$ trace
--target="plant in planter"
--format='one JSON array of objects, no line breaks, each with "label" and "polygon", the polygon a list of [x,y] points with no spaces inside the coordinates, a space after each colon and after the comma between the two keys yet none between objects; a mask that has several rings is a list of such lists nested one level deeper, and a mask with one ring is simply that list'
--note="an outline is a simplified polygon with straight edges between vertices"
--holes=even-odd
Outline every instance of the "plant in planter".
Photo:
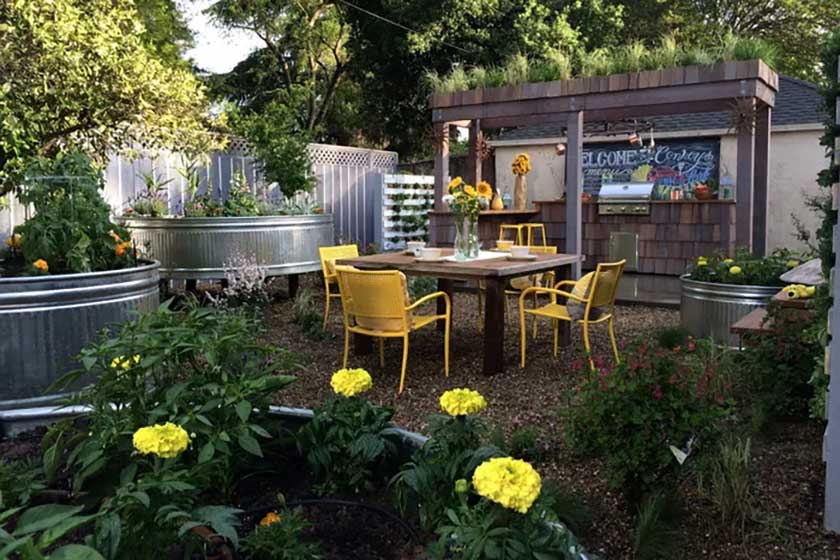
[{"label": "plant in planter", "polygon": [[757,257],[745,250],[739,249],[733,259],[719,253],[708,258],[703,256],[697,259],[693,268],[687,276],[692,280],[716,283],[765,286],[785,286],[779,277],[788,270],[802,261],[801,257],[785,249],[778,249],[766,257]]},{"label": "plant in planter", "polygon": [[396,445],[385,434],[394,411],[389,408],[376,406],[360,395],[372,387],[371,375],[363,369],[341,369],[332,376],[331,385],[337,397],[327,401],[323,408],[315,410],[314,418],[299,430],[298,444],[319,482],[316,489],[323,493],[342,491],[357,492],[371,485],[376,472],[386,461],[396,455]]},{"label": "plant in planter", "polygon": [[251,558],[258,558],[262,560],[318,560],[322,558],[317,544],[307,542],[301,538],[303,533],[312,526],[303,516],[300,509],[281,508],[279,512],[269,512],[261,520],[259,524],[249,536],[243,540],[243,550]]}]

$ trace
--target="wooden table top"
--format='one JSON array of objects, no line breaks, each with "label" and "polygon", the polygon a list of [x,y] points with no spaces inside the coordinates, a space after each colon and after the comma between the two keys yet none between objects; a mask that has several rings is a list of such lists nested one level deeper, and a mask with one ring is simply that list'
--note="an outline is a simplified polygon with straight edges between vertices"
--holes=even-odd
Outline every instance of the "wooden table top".
[{"label": "wooden table top", "polygon": [[[351,266],[362,269],[374,270],[395,269],[410,275],[418,275],[457,279],[502,278],[521,276],[536,272],[546,271],[573,264],[580,260],[579,256],[571,254],[534,254],[535,260],[510,260],[506,254],[500,253],[498,258],[459,262],[448,261],[440,262],[418,262],[414,256],[400,252],[390,252],[353,258],[336,260],[336,264]],[[443,249],[443,256],[450,256],[455,252],[451,249]]]}]

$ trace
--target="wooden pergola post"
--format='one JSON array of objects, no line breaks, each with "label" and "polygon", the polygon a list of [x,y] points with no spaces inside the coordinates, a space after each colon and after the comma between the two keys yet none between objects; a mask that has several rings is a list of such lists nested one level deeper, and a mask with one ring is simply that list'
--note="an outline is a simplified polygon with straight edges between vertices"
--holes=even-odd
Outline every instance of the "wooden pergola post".
[{"label": "wooden pergola post", "polygon": [[434,170],[434,211],[444,211],[444,205],[442,199],[449,175],[449,123],[445,122],[435,122],[433,132],[436,143],[435,151]]},{"label": "wooden pergola post", "polygon": [[477,140],[481,129],[479,119],[474,119],[470,122],[469,131],[469,138],[467,162],[467,174],[466,181],[475,186],[482,180],[482,162],[478,154]]},{"label": "wooden pergola post", "polygon": [[[565,253],[578,255],[582,255],[582,201],[581,196],[583,189],[583,122],[584,116],[582,110],[569,113],[567,120],[567,145],[565,167],[566,210],[566,240]],[[581,262],[579,261],[572,266],[572,273],[574,278],[580,277],[581,269]]]},{"label": "wooden pergola post", "polygon": [[[750,251],[753,250],[754,185],[755,163],[755,129],[751,126],[745,125],[739,127],[737,131],[737,166],[736,189],[736,247],[743,247]],[[755,109],[755,99],[751,98],[747,101]]]},{"label": "wooden pergola post", "polygon": [[768,200],[768,187],[770,148],[770,133],[772,109],[763,103],[758,107],[755,130],[755,149],[753,203],[753,223],[752,246],[754,255],[764,256],[766,252]]}]

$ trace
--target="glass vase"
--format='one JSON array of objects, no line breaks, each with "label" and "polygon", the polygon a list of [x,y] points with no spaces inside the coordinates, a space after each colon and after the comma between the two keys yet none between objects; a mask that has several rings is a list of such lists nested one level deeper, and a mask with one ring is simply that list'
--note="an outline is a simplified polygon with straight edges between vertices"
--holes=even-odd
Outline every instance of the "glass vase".
[{"label": "glass vase", "polygon": [[478,235],[477,222],[466,219],[456,221],[455,239],[454,243],[455,259],[459,261],[464,261],[476,258],[479,254],[480,245]]}]

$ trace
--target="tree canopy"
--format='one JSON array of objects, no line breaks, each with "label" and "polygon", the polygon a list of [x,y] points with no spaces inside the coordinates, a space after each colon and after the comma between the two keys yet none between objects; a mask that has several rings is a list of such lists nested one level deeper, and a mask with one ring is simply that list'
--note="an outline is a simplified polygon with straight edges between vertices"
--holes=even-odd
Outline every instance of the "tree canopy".
[{"label": "tree canopy", "polygon": [[[153,46],[158,40],[148,35],[133,0],[0,0],[0,178],[0,195],[16,187],[28,160],[39,155],[50,155],[60,150],[76,148],[97,158],[126,147],[204,149],[210,144],[203,121],[207,105],[204,89],[192,72],[182,66],[168,63],[166,54]],[[165,33],[159,43],[166,44],[173,36]]]}]

